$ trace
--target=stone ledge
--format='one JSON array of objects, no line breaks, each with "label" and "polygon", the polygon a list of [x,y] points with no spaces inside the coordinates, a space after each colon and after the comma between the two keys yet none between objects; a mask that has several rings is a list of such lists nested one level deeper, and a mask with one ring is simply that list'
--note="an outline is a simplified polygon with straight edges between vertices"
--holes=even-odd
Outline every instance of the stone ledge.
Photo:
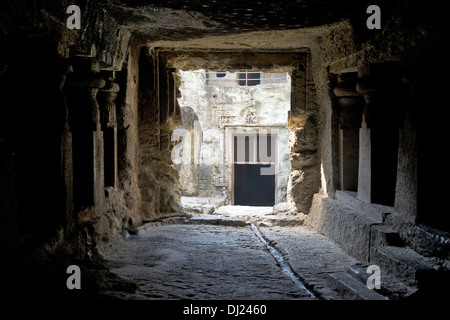
[{"label": "stone ledge", "polygon": [[181,206],[186,213],[195,214],[199,213],[202,214],[211,214],[221,206],[225,205],[226,199],[223,197],[191,197],[181,196]]},{"label": "stone ledge", "polygon": [[406,284],[406,285],[415,287],[427,282],[437,273],[449,273],[450,270],[444,267],[442,263],[439,259],[435,258],[424,257],[413,250],[405,247],[383,246],[371,248],[371,263],[376,264],[380,267],[382,271],[397,278]]},{"label": "stone ledge", "polygon": [[170,216],[159,218],[149,221],[145,221],[142,225],[138,227],[133,230],[128,230],[125,232],[125,236],[127,237],[132,235],[135,234],[139,235],[146,232],[147,230],[158,227],[166,225],[177,224],[182,224],[186,222],[187,220],[186,216],[185,216],[181,214],[177,216]]},{"label": "stone ledge", "polygon": [[372,203],[368,203],[357,199],[357,192],[346,191],[336,190],[336,200],[341,201],[344,205],[349,207],[353,209],[366,216],[367,218],[372,220],[377,223],[383,223],[386,214],[390,214],[394,211],[393,207]]},{"label": "stone ledge", "polygon": [[[405,243],[414,250],[420,254],[430,257],[436,257],[450,261],[450,233],[439,230],[428,226],[411,223],[405,223],[400,221],[398,224],[399,233]],[[395,220],[392,225],[397,226],[395,224]]]},{"label": "stone ledge", "polygon": [[247,226],[251,224],[251,222],[245,220],[240,218],[230,218],[218,216],[216,216],[208,214],[200,214],[202,215],[197,215],[187,220],[186,223],[191,224],[206,224],[226,226],[242,227]]},{"label": "stone ledge", "polygon": [[[374,289],[379,293],[387,297],[391,300],[397,300],[406,298],[412,295],[417,292],[417,288],[410,287],[396,278],[389,275],[381,269],[381,278],[380,289]],[[348,273],[352,275],[356,279],[362,283],[366,283],[368,279],[371,274],[367,274],[367,269],[368,265],[359,264],[359,263],[354,265],[349,268]]]},{"label": "stone ledge", "polygon": [[356,198],[356,192],[344,191],[336,191],[336,197],[335,199],[319,194],[314,195],[313,202],[308,220],[308,224],[317,231],[329,237],[353,256],[363,262],[369,262],[370,250],[371,245],[390,244],[386,241],[392,241],[396,239],[394,230],[375,230],[374,236],[378,236],[379,243],[372,241],[371,236],[372,230],[372,226],[383,223],[386,216],[394,211],[393,207],[386,206],[377,204],[367,203]]},{"label": "stone ledge", "polygon": [[403,247],[405,246],[403,241],[400,237],[399,233],[390,227],[384,224],[380,224],[378,225],[372,225],[371,230],[371,238],[370,245],[371,247],[382,246],[394,246]]},{"label": "stone ledge", "polygon": [[369,289],[366,285],[354,278],[347,272],[337,272],[333,273],[328,273],[328,282],[330,286],[335,288],[341,295],[341,296],[347,300],[388,300],[387,298],[373,290]]},{"label": "stone ledge", "polygon": [[369,262],[370,239],[371,225],[379,223],[367,215],[360,212],[349,206],[348,202],[341,199],[333,199],[323,195],[315,194],[308,220],[308,225],[318,232],[330,238],[337,243],[352,256],[363,262]]},{"label": "stone ledge", "polygon": [[194,224],[208,224],[230,226],[248,226],[253,223],[259,227],[274,227],[272,226],[287,227],[300,226],[304,224],[304,217],[278,215],[258,216],[257,215],[251,216],[227,216],[215,214],[198,214],[185,221],[185,223]]}]

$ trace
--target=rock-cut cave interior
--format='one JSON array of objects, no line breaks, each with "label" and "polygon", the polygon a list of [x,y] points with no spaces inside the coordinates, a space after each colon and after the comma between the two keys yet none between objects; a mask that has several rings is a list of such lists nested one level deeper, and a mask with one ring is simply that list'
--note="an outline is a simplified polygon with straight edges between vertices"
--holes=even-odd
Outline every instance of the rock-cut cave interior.
[{"label": "rock-cut cave interior", "polygon": [[[444,114],[448,106],[445,77],[450,72],[445,45],[449,35],[449,17],[436,1],[318,1],[82,0],[73,1],[21,0],[3,2],[0,17],[0,205],[1,269],[3,291],[31,297],[117,299],[291,299],[343,300],[366,299],[408,300],[444,297],[443,289],[450,284],[450,221],[445,199],[449,174],[446,165],[447,128]],[[67,267],[76,264],[81,272],[81,289],[70,287]],[[381,269],[381,286],[369,286],[369,265]],[[287,264],[294,281],[279,270]],[[79,15],[67,8],[76,4]],[[70,25],[77,18],[81,25]]]}]

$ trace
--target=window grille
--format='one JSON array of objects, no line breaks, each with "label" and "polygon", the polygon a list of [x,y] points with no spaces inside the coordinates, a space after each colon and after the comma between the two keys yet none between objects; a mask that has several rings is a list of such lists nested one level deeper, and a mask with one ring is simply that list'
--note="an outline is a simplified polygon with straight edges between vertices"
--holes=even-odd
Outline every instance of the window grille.
[{"label": "window grille", "polygon": [[262,82],[260,81],[261,77],[261,72],[259,71],[242,71],[240,72],[239,73],[239,85],[242,86],[253,86],[258,85]]},{"label": "window grille", "polygon": [[206,84],[211,86],[232,87],[242,86],[245,87],[261,85],[268,85],[285,84],[288,78],[286,72],[282,73],[266,73],[259,71],[241,71],[237,72],[217,71],[206,71]]}]

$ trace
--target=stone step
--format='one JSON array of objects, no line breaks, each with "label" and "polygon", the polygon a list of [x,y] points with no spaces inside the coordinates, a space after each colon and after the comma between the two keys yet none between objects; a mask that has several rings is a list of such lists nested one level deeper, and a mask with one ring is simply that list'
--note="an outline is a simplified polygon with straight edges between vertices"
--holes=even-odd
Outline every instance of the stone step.
[{"label": "stone step", "polygon": [[411,249],[406,247],[386,246],[371,247],[371,263],[379,266],[383,276],[383,273],[395,277],[408,286],[414,287],[418,287],[422,284],[426,285],[426,283],[432,281],[440,274],[448,274],[448,269],[442,267],[442,261],[436,258],[425,257]]},{"label": "stone step", "polygon": [[[417,292],[417,288],[413,288],[408,286],[396,278],[384,273],[380,274],[380,289],[374,289],[379,293],[387,297],[391,300],[397,300],[406,298],[412,295]],[[356,279],[364,284],[366,283],[371,273],[367,273],[369,265],[359,263],[354,265],[349,268],[348,273]]]},{"label": "stone step", "polygon": [[200,215],[195,215],[187,220],[186,223],[191,224],[206,224],[217,225],[228,226],[241,227],[248,226],[252,223],[242,218],[236,218],[219,216],[208,214],[198,214]]},{"label": "stone step", "polygon": [[405,227],[406,232],[404,232],[408,246],[420,254],[427,256],[434,256],[446,260],[450,260],[450,232],[447,232],[440,230],[424,225],[419,224],[417,225],[409,225]]},{"label": "stone step", "polygon": [[304,224],[304,220],[295,216],[291,217],[287,216],[279,216],[275,215],[271,216],[227,216],[216,214],[194,214],[193,216],[186,220],[186,223],[193,224],[209,224],[240,227],[247,226],[253,223],[259,227],[274,227],[272,226],[289,227],[300,226]]},{"label": "stone step", "polygon": [[399,233],[391,228],[383,224],[378,225],[372,225],[370,231],[371,232],[370,239],[370,247],[387,246],[392,246],[403,247],[404,244],[400,237]]},{"label": "stone step", "polygon": [[182,196],[180,201],[184,212],[191,214],[212,214],[216,209],[225,204],[226,199],[222,197],[192,197]]},{"label": "stone step", "polygon": [[338,291],[342,298],[346,300],[388,300],[386,297],[380,294],[375,291],[368,288],[365,284],[351,276],[348,272],[335,272],[333,273],[329,273],[327,281],[330,287],[331,287],[336,291]]}]

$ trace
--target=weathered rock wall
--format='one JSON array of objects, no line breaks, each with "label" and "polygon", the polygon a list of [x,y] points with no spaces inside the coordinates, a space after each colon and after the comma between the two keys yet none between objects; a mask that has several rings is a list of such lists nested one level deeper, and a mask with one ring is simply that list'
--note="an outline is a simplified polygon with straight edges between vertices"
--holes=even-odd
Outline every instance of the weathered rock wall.
[{"label": "weathered rock wall", "polygon": [[[311,46],[311,57],[313,61],[317,91],[317,101],[320,107],[320,121],[319,148],[321,157],[322,185],[320,194],[315,196],[309,219],[310,225],[338,242],[347,250],[356,256],[366,259],[370,250],[368,222],[363,219],[366,212],[385,199],[378,196],[389,188],[391,195],[389,207],[385,208],[388,218],[381,223],[398,232],[404,244],[425,255],[434,254],[443,256],[447,255],[446,238],[436,229],[420,226],[420,222],[444,231],[448,226],[447,220],[431,208],[436,204],[425,190],[433,185],[433,176],[428,169],[431,159],[429,151],[437,147],[432,141],[430,130],[436,133],[442,127],[437,119],[430,121],[419,115],[428,106],[446,99],[438,95],[428,96],[424,93],[432,91],[443,92],[424,80],[434,78],[432,68],[439,60],[434,49],[439,42],[439,37],[448,32],[448,28],[436,14],[430,14],[432,6],[418,2],[405,13],[400,2],[386,19],[381,32],[371,32],[355,24],[329,30],[328,36],[321,38],[318,46]],[[339,181],[338,124],[339,104],[330,89],[334,87],[335,76],[360,72],[359,76],[364,78],[367,70],[373,68],[373,81],[376,72],[383,74],[378,82],[378,90],[384,86],[384,109],[366,113],[369,127],[358,130],[360,140],[360,164],[358,197],[366,202],[367,207],[349,211],[341,200],[336,198],[336,190],[343,189]],[[396,172],[378,186],[369,179],[379,178],[390,171],[390,167],[396,168]],[[365,133],[375,133],[376,128],[383,133],[382,143]],[[374,96],[363,96],[367,104],[376,102]],[[397,163],[388,167],[384,159],[391,157]],[[364,173],[371,173],[367,179],[362,178]],[[350,95],[357,96],[356,87]],[[392,153],[387,145],[397,149]],[[440,246],[434,239],[442,239]],[[380,174],[373,176],[376,168]],[[372,160],[374,167],[367,166]],[[361,88],[360,93],[368,93]]]},{"label": "weathered rock wall", "polygon": [[180,122],[180,116],[178,108],[173,102],[173,97],[176,93],[174,85],[168,87],[168,81],[174,81],[168,74],[167,67],[164,61],[160,60],[155,56],[151,56],[145,47],[140,51],[139,64],[138,109],[137,129],[138,133],[138,179],[140,198],[140,212],[149,219],[157,217],[163,214],[177,212],[180,201],[180,196],[178,184],[178,174],[172,166],[171,157],[172,142],[170,140],[170,135],[175,125]]},{"label": "weathered rock wall", "polygon": [[126,68],[120,75],[117,80],[120,84],[121,88],[116,102],[117,108],[117,129],[118,133],[117,148],[117,176],[118,185],[114,188],[108,188],[105,192],[105,207],[96,228],[97,237],[103,240],[99,249],[102,250],[107,250],[115,240],[122,237],[125,229],[132,229],[141,224],[145,216],[143,216],[139,209],[139,205],[141,201],[137,179],[139,165],[138,156],[139,149],[137,120],[138,114],[139,60],[140,47],[136,44],[132,44],[126,60]]}]

